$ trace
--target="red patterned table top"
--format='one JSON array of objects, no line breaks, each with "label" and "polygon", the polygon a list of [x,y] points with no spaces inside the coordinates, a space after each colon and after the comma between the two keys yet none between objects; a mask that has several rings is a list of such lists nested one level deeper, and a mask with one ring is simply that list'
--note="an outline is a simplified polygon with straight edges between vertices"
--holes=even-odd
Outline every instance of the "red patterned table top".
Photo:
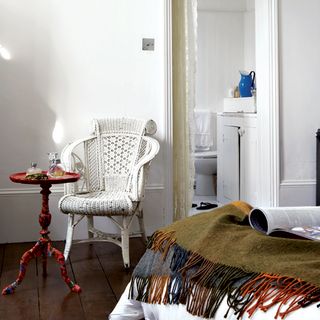
[{"label": "red patterned table top", "polygon": [[[12,182],[26,184],[57,184],[75,182],[80,178],[80,174],[70,172],[66,172],[63,176],[55,177],[56,178],[48,177],[48,179],[42,179],[36,180],[26,179],[26,172],[18,172],[20,173],[15,173],[11,175],[10,174],[10,179]],[[48,173],[45,171],[43,171],[43,173]]]}]

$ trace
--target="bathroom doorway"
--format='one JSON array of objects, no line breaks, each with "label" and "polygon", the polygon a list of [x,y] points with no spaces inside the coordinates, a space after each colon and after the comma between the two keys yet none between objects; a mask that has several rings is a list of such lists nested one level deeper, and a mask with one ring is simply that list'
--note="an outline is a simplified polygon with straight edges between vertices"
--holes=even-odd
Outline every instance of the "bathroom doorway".
[{"label": "bathroom doorway", "polygon": [[[256,52],[257,90],[256,94],[257,100],[258,153],[257,157],[258,171],[258,206],[275,206],[279,205],[279,189],[280,185],[279,170],[279,76],[278,49],[278,0],[255,1],[255,33],[260,35],[256,39]],[[172,49],[173,38],[172,35],[172,23],[173,19],[172,10],[172,6],[173,0],[164,0],[165,22],[165,57],[166,61],[165,68],[165,96],[166,142],[166,158],[168,163],[165,184],[166,188],[166,210],[168,213],[166,222],[170,223],[173,219],[174,206],[173,195],[175,194],[173,180],[173,151],[172,147],[173,135],[173,129],[172,74],[172,61],[175,54]],[[189,178],[187,175],[185,184],[189,183]]]},{"label": "bathroom doorway", "polygon": [[[240,167],[231,175],[224,177],[222,172],[217,172],[223,168],[219,163],[219,140],[223,139],[222,125],[217,125],[217,119],[223,119],[224,115],[231,115],[226,113],[225,102],[226,98],[230,98],[236,96],[235,90],[240,80],[239,70],[256,71],[255,46],[255,0],[198,0],[197,21],[197,60],[195,121],[194,125],[195,133],[195,166],[196,170],[194,204],[198,207],[191,210],[194,212],[199,209],[207,209],[211,208],[210,204],[215,204],[240,199],[240,188],[244,186],[240,179]],[[227,144],[233,150],[224,150],[239,159],[233,162],[232,169],[236,168],[235,164],[240,161],[240,150],[238,139]],[[237,189],[229,199],[222,196],[224,188],[229,195],[228,185],[233,187],[239,185],[237,197]],[[239,138],[238,127],[235,131],[234,140]],[[252,114],[256,110],[250,110]],[[246,172],[242,170],[242,175]]]}]

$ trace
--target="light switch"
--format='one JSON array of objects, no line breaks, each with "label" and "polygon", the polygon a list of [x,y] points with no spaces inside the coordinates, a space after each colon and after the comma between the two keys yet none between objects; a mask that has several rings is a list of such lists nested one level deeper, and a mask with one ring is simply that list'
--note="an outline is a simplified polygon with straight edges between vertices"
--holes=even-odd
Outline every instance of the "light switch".
[{"label": "light switch", "polygon": [[154,49],[154,39],[152,38],[143,38],[142,41],[142,50],[146,50],[153,51]]}]

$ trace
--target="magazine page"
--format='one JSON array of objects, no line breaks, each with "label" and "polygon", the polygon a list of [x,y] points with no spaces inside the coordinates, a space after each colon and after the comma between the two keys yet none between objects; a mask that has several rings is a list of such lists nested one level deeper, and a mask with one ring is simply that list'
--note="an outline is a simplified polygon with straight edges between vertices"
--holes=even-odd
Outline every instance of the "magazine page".
[{"label": "magazine page", "polygon": [[[282,230],[290,232],[291,229],[294,234],[294,228],[300,227],[301,228],[306,228],[311,227],[315,228],[320,225],[320,207],[312,206],[306,207],[282,207],[256,208],[252,209],[249,215],[249,220],[251,227],[259,231],[269,235],[272,231]],[[303,230],[298,229],[302,232],[303,235]]]},{"label": "magazine page", "polygon": [[304,226],[300,227],[293,227],[287,231],[289,232],[296,235],[301,237],[306,238],[313,240],[316,240],[320,241],[320,226]]}]

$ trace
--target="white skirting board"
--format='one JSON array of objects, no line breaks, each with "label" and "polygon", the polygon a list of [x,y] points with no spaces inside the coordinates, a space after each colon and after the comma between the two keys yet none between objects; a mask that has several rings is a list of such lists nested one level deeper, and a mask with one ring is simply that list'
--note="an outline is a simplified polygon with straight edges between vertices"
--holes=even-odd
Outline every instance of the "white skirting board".
[{"label": "white skirting board", "polygon": [[316,203],[316,180],[283,180],[280,184],[280,206],[314,206]]},{"label": "white skirting board", "polygon": [[[38,217],[41,210],[41,196],[38,189],[33,188],[27,189],[12,189],[0,190],[0,243],[10,243],[36,241],[39,237],[39,232],[41,228],[38,222]],[[157,229],[165,225],[166,218],[165,211],[164,188],[161,184],[146,189],[144,207],[144,218],[147,235],[150,235]],[[49,227],[51,240],[64,240],[66,235],[67,221],[67,216],[58,211],[58,202],[63,194],[58,188],[55,192],[54,189],[49,198],[49,205],[52,216],[51,224]],[[106,219],[97,217],[95,220],[97,225],[103,230],[107,232],[118,232],[117,228]],[[74,235],[75,239],[87,238],[86,222],[84,218],[77,228]],[[138,230],[138,224],[134,223],[131,231]]]}]

